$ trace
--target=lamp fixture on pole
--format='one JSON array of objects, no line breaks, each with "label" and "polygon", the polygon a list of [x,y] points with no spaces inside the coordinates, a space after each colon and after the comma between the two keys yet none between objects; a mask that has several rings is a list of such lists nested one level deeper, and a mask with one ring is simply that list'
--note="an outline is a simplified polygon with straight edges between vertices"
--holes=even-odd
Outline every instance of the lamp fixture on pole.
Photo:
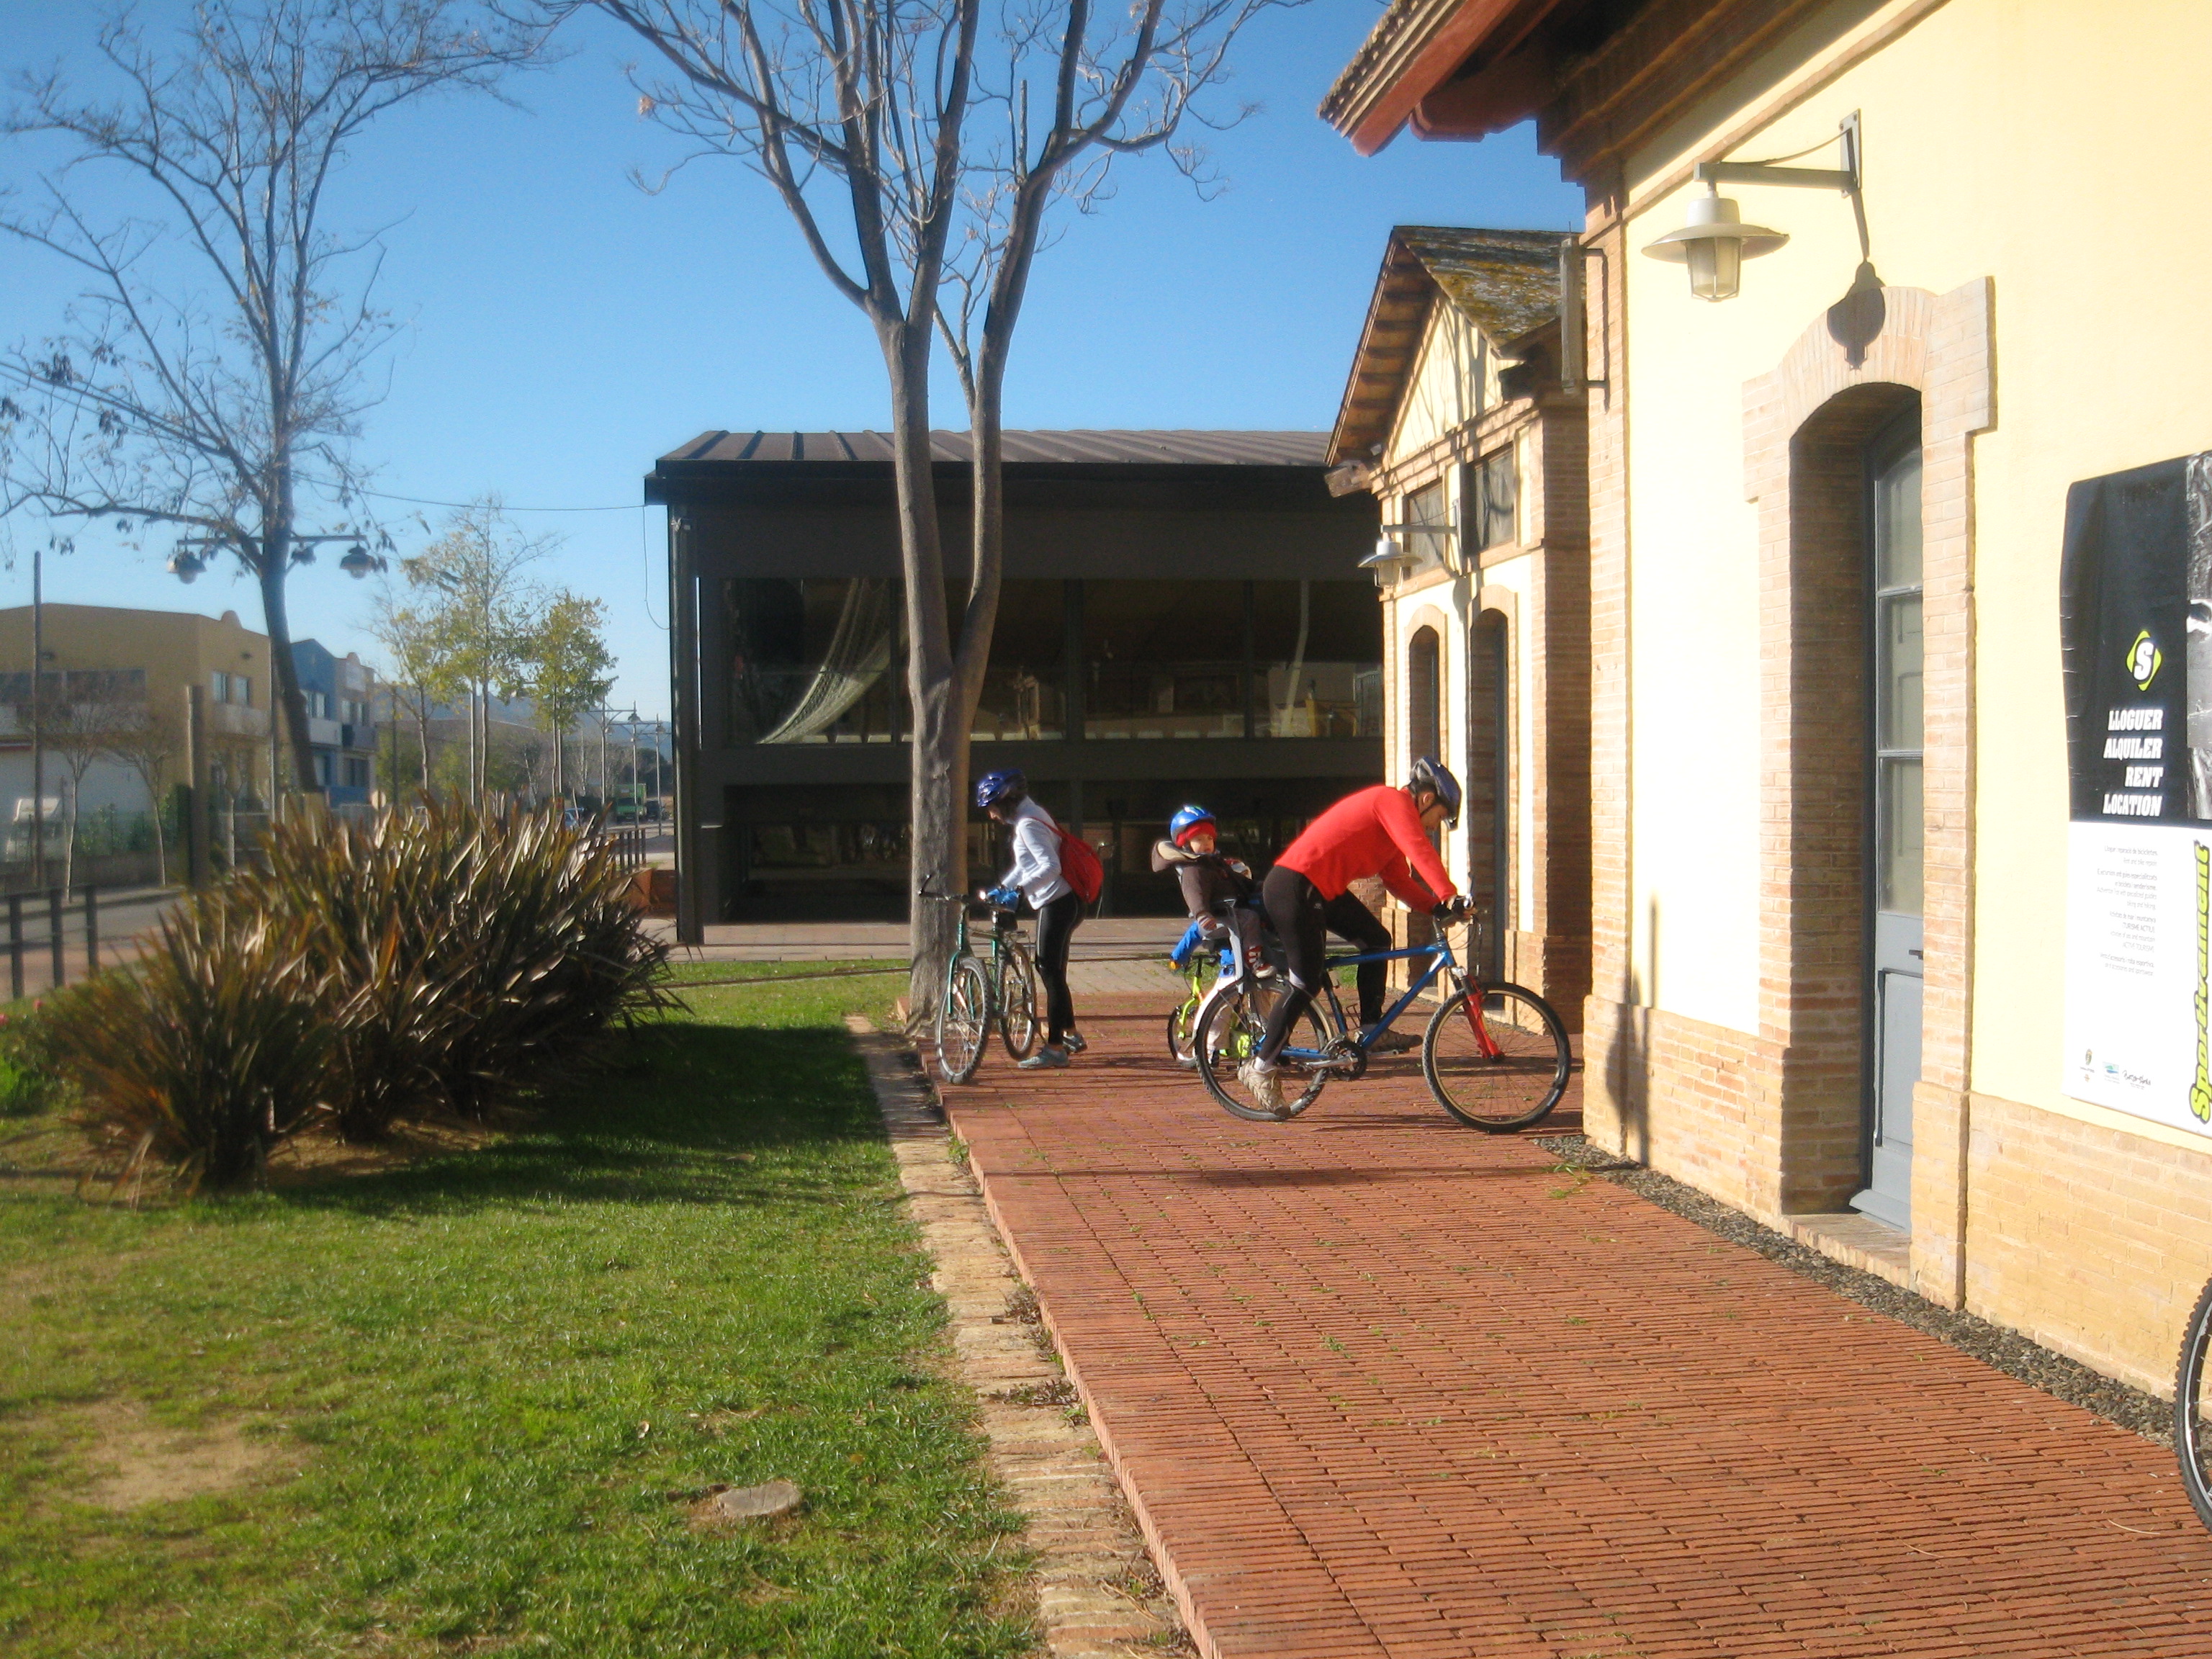
[{"label": "lamp fixture on pole", "polygon": [[1735,297],[1740,291],[1741,262],[1779,250],[1790,239],[1786,234],[1762,226],[1742,222],[1737,203],[1717,193],[1722,183],[1834,189],[1851,198],[1864,262],[1871,257],[1862,195],[1862,154],[1859,113],[1855,111],[1840,123],[1838,139],[1823,142],[1841,143],[1843,167],[1837,169],[1787,167],[1771,162],[1698,162],[1693,181],[1707,185],[1708,194],[1690,203],[1688,223],[1645,246],[1647,256],[1686,265],[1693,296],[1716,302]]},{"label": "lamp fixture on pole", "polygon": [[[316,544],[349,543],[349,551],[339,560],[339,569],[357,580],[386,567],[383,557],[369,553],[362,537],[352,533],[319,535],[295,535],[290,538],[292,562],[301,564],[313,563]],[[210,553],[234,545],[234,538],[225,536],[179,538],[166,565],[167,572],[188,586],[206,570],[208,559],[203,550]]]}]

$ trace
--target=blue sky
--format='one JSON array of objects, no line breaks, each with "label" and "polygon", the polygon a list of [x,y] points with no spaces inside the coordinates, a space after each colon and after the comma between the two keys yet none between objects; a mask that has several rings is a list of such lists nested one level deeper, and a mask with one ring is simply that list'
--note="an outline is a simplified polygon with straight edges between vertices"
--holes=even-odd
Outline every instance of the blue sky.
[{"label": "blue sky", "polygon": [[[357,454],[384,492],[447,502],[499,492],[526,530],[566,537],[541,577],[605,599],[621,677],[616,697],[652,717],[668,706],[662,514],[634,506],[653,458],[710,428],[882,428],[889,424],[881,363],[867,326],[815,270],[768,188],[731,161],[694,163],[650,197],[629,180],[677,158],[671,139],[638,117],[621,69],[636,52],[611,28],[576,29],[565,63],[514,83],[518,108],[459,99],[402,110],[360,150],[338,192],[334,224],[386,229],[380,300],[407,323],[388,358],[389,396],[368,415]],[[1397,222],[1569,229],[1581,209],[1526,127],[1477,145],[1399,142],[1363,160],[1313,110],[1380,12],[1371,0],[1317,0],[1262,19],[1245,37],[1221,106],[1256,100],[1262,112],[1210,143],[1228,188],[1208,202],[1158,158],[1121,163],[1115,196],[1096,217],[1073,218],[1036,267],[1007,380],[1009,427],[1325,428],[1332,423],[1387,232]],[[131,553],[94,532],[46,578],[53,599],[240,613],[258,627],[258,594],[224,569],[186,590],[162,572],[157,553]],[[98,9],[74,0],[0,0],[0,65],[85,61]],[[0,334],[15,339],[52,328],[72,290],[64,270],[36,251],[0,243]],[[295,632],[373,656],[362,626],[363,592],[325,561],[289,584]],[[0,576],[0,604],[28,599],[27,548],[45,526],[19,519],[3,531],[20,556]],[[23,182],[52,152],[0,143],[0,184]],[[386,502],[403,551],[423,540],[412,507]],[[937,425],[963,424],[956,385],[937,385]],[[141,9],[150,22],[183,9],[165,0]]]}]

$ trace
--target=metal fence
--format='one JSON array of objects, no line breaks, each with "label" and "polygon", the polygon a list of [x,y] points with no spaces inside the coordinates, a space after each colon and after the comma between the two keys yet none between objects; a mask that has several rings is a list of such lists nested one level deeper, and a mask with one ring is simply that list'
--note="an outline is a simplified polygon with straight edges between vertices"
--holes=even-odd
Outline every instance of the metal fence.
[{"label": "metal fence", "polygon": [[88,883],[69,890],[61,887],[4,895],[9,998],[18,1000],[31,993],[56,989],[88,975],[134,953],[138,935],[155,922],[178,890],[165,888],[106,888]]}]

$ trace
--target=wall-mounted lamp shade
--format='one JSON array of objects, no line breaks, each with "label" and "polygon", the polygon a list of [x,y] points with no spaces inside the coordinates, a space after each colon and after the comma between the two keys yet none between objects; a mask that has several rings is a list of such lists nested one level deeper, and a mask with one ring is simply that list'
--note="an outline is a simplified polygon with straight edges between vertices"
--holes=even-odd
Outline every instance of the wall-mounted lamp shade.
[{"label": "wall-mounted lamp shade", "polygon": [[1741,223],[1738,204],[1715,192],[1691,201],[1687,224],[1656,240],[1643,250],[1650,257],[1687,264],[1693,295],[1713,302],[1731,298],[1740,291],[1741,260],[1767,254],[1787,244],[1788,235],[1766,228]]},{"label": "wall-mounted lamp shade", "polygon": [[1406,550],[1390,536],[1385,535],[1378,538],[1372,553],[1360,561],[1360,568],[1372,569],[1410,556]]}]

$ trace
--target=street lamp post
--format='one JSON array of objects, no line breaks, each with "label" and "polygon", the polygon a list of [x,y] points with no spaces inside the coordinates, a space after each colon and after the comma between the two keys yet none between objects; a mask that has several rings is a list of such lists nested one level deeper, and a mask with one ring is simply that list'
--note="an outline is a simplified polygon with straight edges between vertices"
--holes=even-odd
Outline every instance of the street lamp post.
[{"label": "street lamp post", "polygon": [[[338,568],[356,580],[386,567],[385,559],[369,552],[364,537],[356,533],[295,535],[289,538],[292,563],[313,563],[316,546],[343,543],[349,546],[340,560]],[[179,538],[167,564],[167,571],[187,586],[205,571],[208,560],[203,554],[240,546],[240,538],[229,534]],[[279,790],[279,701],[276,690],[280,682],[273,641],[268,678],[270,726],[270,806],[273,816]],[[301,790],[313,790],[316,782],[311,775],[296,781]],[[38,612],[34,598],[34,629]],[[34,596],[36,590],[36,566],[34,562]]]}]

